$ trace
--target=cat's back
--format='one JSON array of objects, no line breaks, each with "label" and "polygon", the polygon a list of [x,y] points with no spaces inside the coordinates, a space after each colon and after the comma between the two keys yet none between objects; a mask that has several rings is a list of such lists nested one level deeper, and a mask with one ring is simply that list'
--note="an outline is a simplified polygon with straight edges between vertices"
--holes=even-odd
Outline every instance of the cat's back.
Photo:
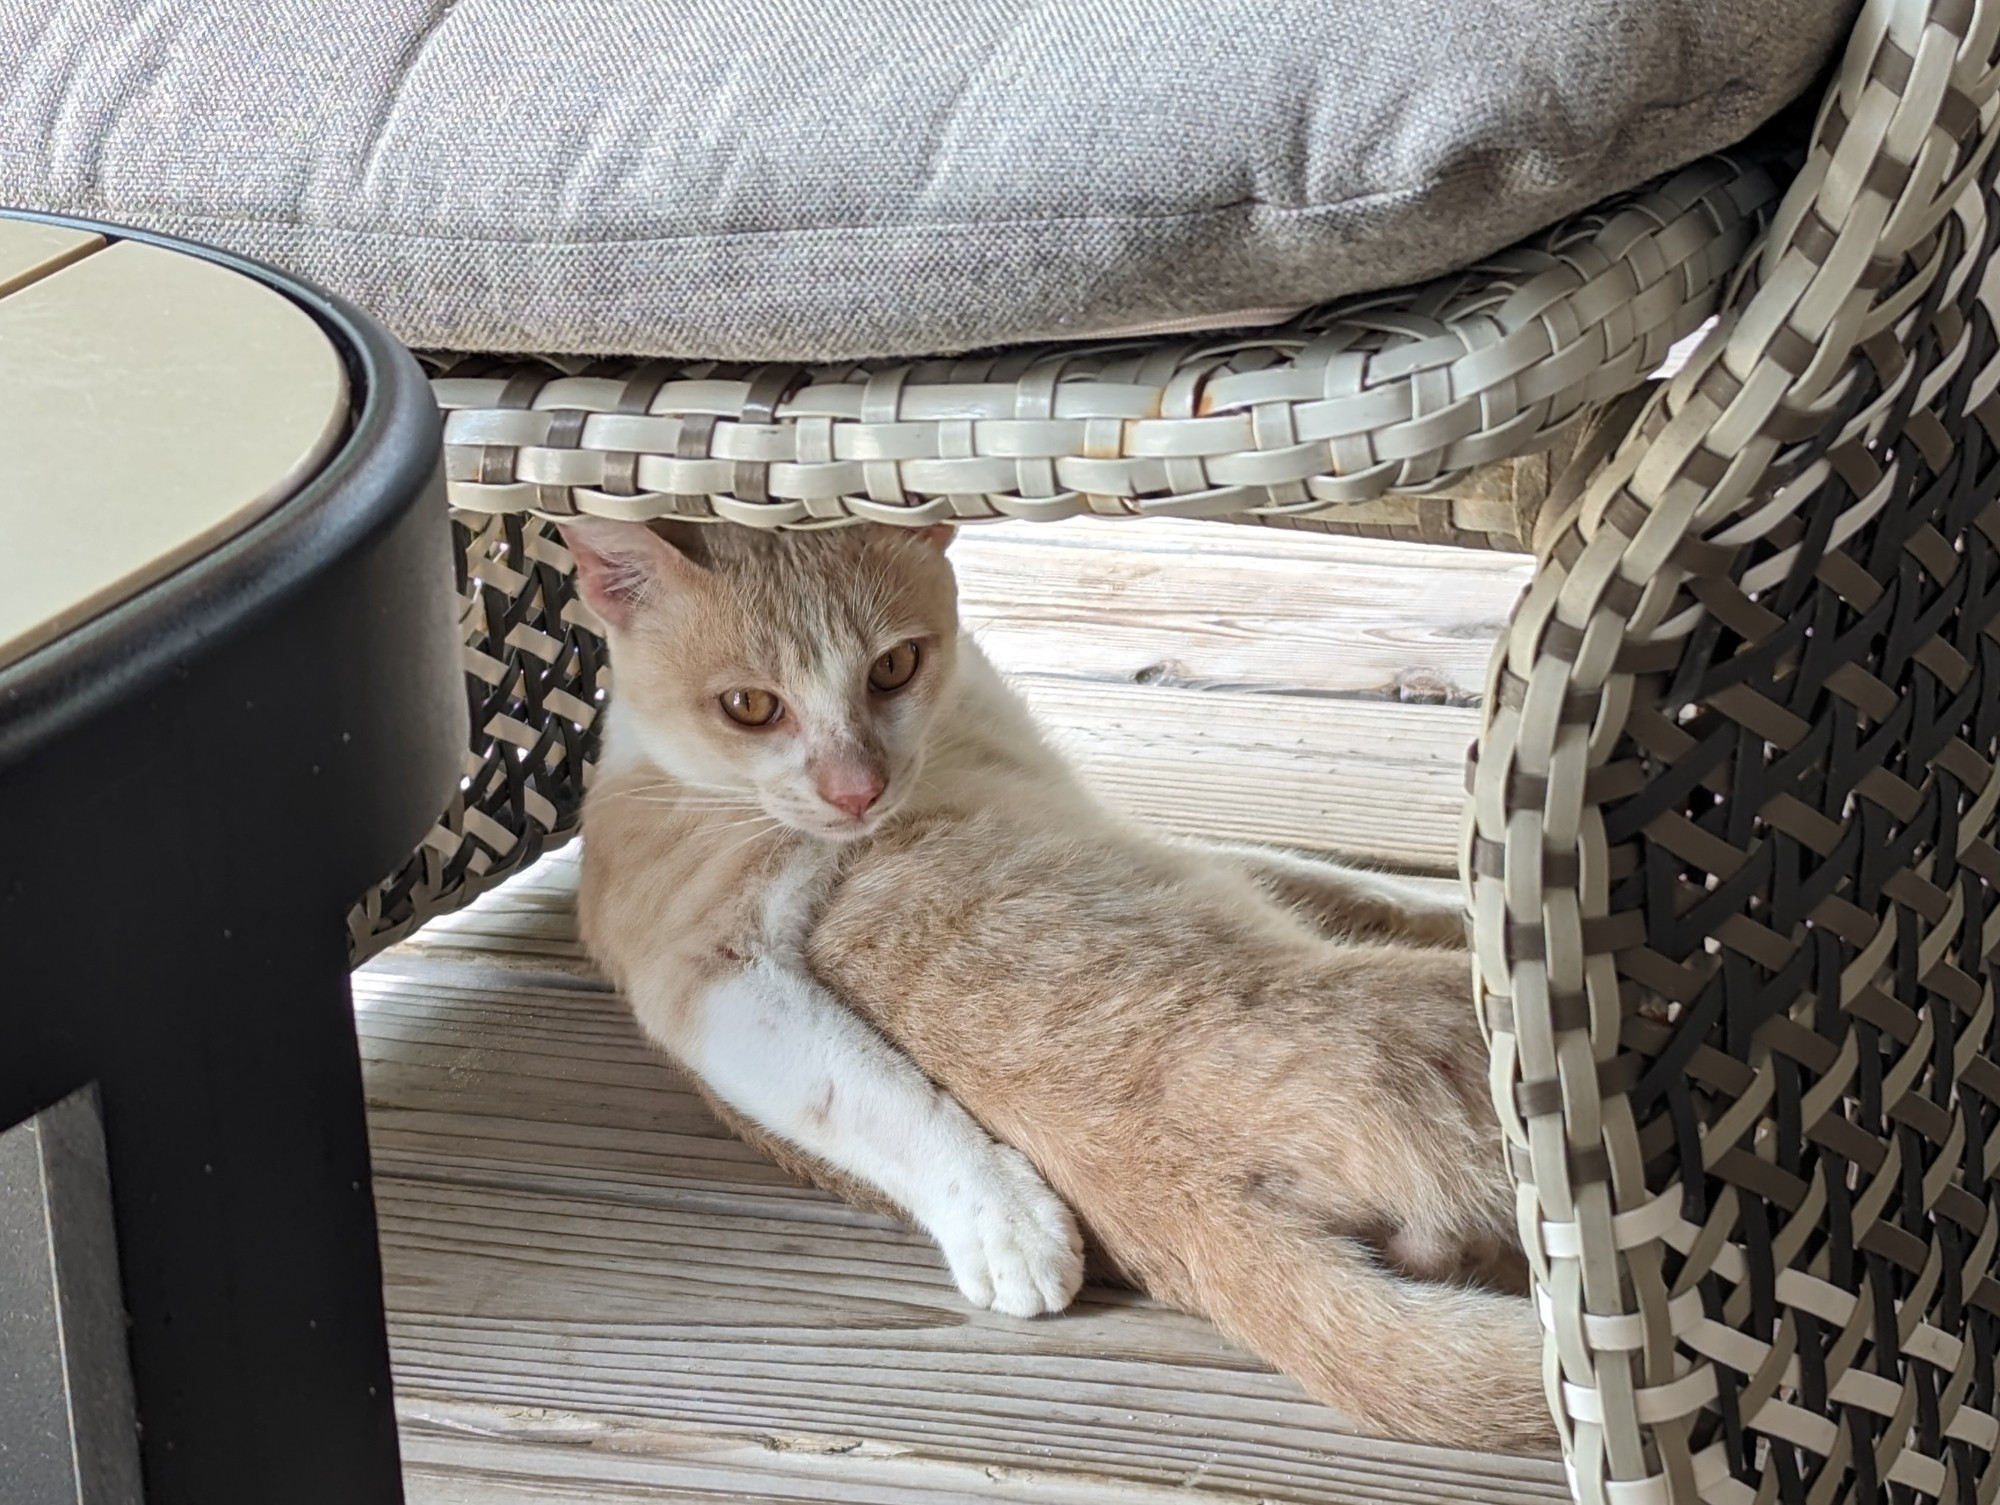
[{"label": "cat's back", "polygon": [[902,820],[849,854],[814,924],[810,952],[815,971],[899,1040],[957,1032],[971,1049],[993,1048],[1011,1039],[1087,1036],[1095,1047],[1117,1049],[1122,1038],[1155,1034],[1158,1019],[1207,1011],[1244,992],[1272,994],[1273,979],[1295,977],[1301,960],[1322,945],[1317,936],[1243,876],[1196,857],[1121,821],[1067,808],[1048,808],[1001,781],[984,804],[976,799]]}]

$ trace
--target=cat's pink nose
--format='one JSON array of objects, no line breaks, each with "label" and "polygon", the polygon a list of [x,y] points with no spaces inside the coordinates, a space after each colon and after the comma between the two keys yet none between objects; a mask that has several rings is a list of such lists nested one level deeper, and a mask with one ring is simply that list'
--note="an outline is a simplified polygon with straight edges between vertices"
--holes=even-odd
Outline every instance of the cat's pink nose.
[{"label": "cat's pink nose", "polygon": [[818,782],[819,793],[826,802],[859,821],[876,802],[885,788],[885,780],[872,769],[844,769],[822,777]]}]

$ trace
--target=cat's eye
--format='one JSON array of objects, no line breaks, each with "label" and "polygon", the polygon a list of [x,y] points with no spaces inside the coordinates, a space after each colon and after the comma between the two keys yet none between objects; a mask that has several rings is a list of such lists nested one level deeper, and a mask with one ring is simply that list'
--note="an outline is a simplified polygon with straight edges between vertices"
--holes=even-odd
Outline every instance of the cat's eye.
[{"label": "cat's eye", "polygon": [[730,719],[743,726],[757,728],[770,725],[778,719],[783,709],[782,703],[771,692],[755,689],[739,689],[726,692],[718,697],[722,709]]},{"label": "cat's eye", "polygon": [[915,674],[920,658],[919,644],[914,641],[906,641],[878,658],[871,666],[868,681],[870,688],[878,693],[892,693],[906,686]]}]

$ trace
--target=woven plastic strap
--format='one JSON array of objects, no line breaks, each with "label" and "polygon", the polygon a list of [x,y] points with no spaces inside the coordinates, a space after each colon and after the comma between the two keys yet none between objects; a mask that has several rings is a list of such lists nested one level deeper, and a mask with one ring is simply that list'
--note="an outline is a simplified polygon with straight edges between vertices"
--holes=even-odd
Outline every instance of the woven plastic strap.
[{"label": "woven plastic strap", "polygon": [[1992,193],[2000,7],[1994,0],[1869,0],[1817,125],[1810,156],[1719,329],[1647,409],[1559,526],[1496,658],[1474,770],[1467,850],[1480,980],[1506,1126],[1577,1491],[1587,1502],[1993,1500],[2000,1491],[1994,1361],[2000,1342],[2000,1060],[1993,958],[2000,953],[2000,290]]},{"label": "woven plastic strap", "polygon": [[[760,527],[1103,515],[1241,516],[1449,535],[1453,513],[1408,514],[1375,502],[1393,492],[1444,494],[1471,472],[1548,448],[1600,405],[1639,384],[1713,309],[1776,196],[1770,176],[1747,156],[1711,158],[1466,271],[1420,287],[1342,303],[1286,327],[1222,341],[1175,340],[1097,349],[1044,347],[967,360],[809,369],[691,365],[457,367],[438,376],[453,506],[481,512],[716,517]],[[1500,533],[1517,519],[1467,510],[1465,533]]]},{"label": "woven plastic strap", "polygon": [[531,517],[470,515],[454,518],[462,608],[460,619],[472,735],[459,794],[408,861],[349,913],[350,953],[358,961],[410,933],[434,916],[460,907],[574,834],[599,741],[599,712],[610,680],[599,624],[576,595],[573,560],[550,524]]}]

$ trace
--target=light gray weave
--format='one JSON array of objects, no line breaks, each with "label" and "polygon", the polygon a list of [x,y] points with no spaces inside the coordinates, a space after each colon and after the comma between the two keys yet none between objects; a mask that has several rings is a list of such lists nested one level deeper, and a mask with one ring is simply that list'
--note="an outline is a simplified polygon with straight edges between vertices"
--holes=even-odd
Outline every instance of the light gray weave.
[{"label": "light gray weave", "polygon": [[1740,138],[1805,86],[1852,20],[1851,0],[705,0],[13,0],[0,6],[0,202],[158,228],[263,258],[360,302],[418,347],[772,359],[934,353],[1286,306],[1414,281],[1468,262],[1605,196]]}]

